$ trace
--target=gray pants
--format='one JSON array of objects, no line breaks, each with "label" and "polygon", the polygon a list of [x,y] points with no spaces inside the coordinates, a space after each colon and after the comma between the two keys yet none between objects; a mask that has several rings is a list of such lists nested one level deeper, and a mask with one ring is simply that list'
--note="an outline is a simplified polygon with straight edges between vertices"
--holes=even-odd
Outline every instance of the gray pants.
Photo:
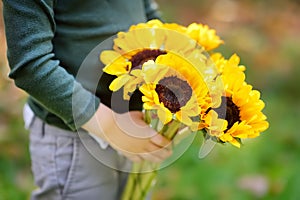
[{"label": "gray pants", "polygon": [[[31,200],[114,200],[119,199],[127,178],[127,173],[117,170],[123,168],[130,169],[131,163],[123,156],[119,154],[109,146],[103,150],[99,145],[88,133],[81,131],[76,133],[60,129],[56,127],[46,124],[36,117],[32,117],[29,128],[30,132],[30,151],[32,163],[32,167],[35,183],[38,188],[32,192]],[[109,162],[100,162],[101,158]]]}]

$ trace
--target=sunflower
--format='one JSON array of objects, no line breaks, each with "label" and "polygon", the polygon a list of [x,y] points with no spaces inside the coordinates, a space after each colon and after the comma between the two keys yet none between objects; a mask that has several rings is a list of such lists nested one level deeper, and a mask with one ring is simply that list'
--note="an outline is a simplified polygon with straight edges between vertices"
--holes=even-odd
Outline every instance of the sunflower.
[{"label": "sunflower", "polygon": [[243,65],[239,65],[240,61],[240,57],[235,54],[234,54],[227,60],[223,57],[221,53],[213,53],[211,56],[211,58],[214,62],[217,69],[220,74],[222,74],[224,69],[227,70],[236,70],[244,72],[246,69],[247,68]]},{"label": "sunflower", "polygon": [[187,34],[192,38],[198,42],[198,44],[204,47],[207,52],[216,48],[221,44],[223,43],[223,42],[218,35],[217,35],[215,30],[213,29],[211,29],[206,25],[194,23],[191,23],[187,28]]},{"label": "sunflower", "polygon": [[131,31],[133,30],[149,28],[154,28],[167,29],[179,32],[180,33],[188,35],[190,37],[198,42],[198,44],[204,47],[204,49],[208,51],[217,48],[220,44],[224,43],[223,42],[218,35],[217,35],[215,30],[210,28],[206,25],[194,23],[191,24],[187,27],[180,25],[176,23],[164,23],[159,20],[155,19],[149,21],[145,23],[141,23],[136,25],[131,26],[129,30]]},{"label": "sunflower", "polygon": [[157,19],[152,19],[154,20],[150,20],[144,23],[140,23],[130,26],[129,31],[130,31],[138,29],[151,28],[162,28],[164,25],[164,23]]},{"label": "sunflower", "polygon": [[265,105],[260,98],[260,92],[256,90],[253,90],[253,87],[245,82],[245,74],[243,73],[244,67],[239,66],[239,58],[237,55],[233,55],[229,60],[225,60],[221,57],[218,58],[222,60],[215,60],[216,62],[223,63],[221,78],[224,85],[225,91],[222,97],[221,105],[216,108],[210,108],[202,117],[207,131],[212,137],[216,137],[219,142],[229,142],[235,146],[240,147],[241,139],[248,138],[253,138],[259,136],[261,132],[267,129],[269,125],[266,120],[266,116],[261,112]]},{"label": "sunflower", "polygon": [[[118,91],[122,86],[124,91],[123,93],[123,97],[126,101],[130,99],[130,94],[136,90],[137,85],[138,85],[143,81],[139,75],[139,73],[138,66],[133,65],[133,63],[129,60],[132,56],[132,51],[127,54],[121,55],[117,52],[108,50],[109,51],[103,51],[101,54],[100,58],[102,62],[107,65],[103,68],[103,71],[109,74],[117,76],[111,83],[109,87],[110,91]],[[154,52],[153,55],[155,54]],[[135,61],[134,64],[136,63]]]},{"label": "sunflower", "polygon": [[[196,48],[197,44],[196,41],[191,38],[177,29],[174,29],[158,26],[149,27],[141,28],[135,28],[127,32],[119,32],[116,39],[114,39],[114,50],[122,54],[127,53],[133,51],[143,51],[143,49],[157,49],[167,51],[173,51],[177,53],[182,53],[183,55],[188,52]],[[169,28],[173,25],[168,25]]]},{"label": "sunflower", "polygon": [[[144,48],[157,49],[169,51],[176,51],[176,53],[190,51],[188,50],[194,49],[197,44],[194,40],[187,35],[187,28],[178,24],[174,23],[163,23],[159,20],[155,19],[156,20],[151,20],[145,23],[141,23],[131,26],[127,32],[119,32],[116,39],[114,41],[114,50],[122,54],[138,49],[143,50]],[[180,43],[177,42],[180,41]]]},{"label": "sunflower", "polygon": [[[186,35],[181,33],[184,27],[173,24],[168,24],[164,26],[159,20],[152,20],[152,21],[135,25],[130,28],[128,32],[119,32],[117,36],[114,40],[114,50],[106,50],[101,53],[100,60],[106,65],[103,70],[103,71],[107,73],[118,77],[111,83],[110,88],[113,91],[118,90],[124,86],[124,98],[129,99],[131,93],[138,87],[134,87],[134,85],[138,86],[142,80],[139,76],[138,70],[140,70],[145,62],[151,60],[155,61],[156,58],[169,52],[175,52],[186,58],[193,50],[197,48],[197,43]],[[176,42],[180,40],[180,43]]]},{"label": "sunflower", "polygon": [[193,117],[199,116],[201,112],[204,112],[209,107],[207,97],[209,91],[203,79],[201,72],[189,62],[182,58],[182,57],[172,53],[168,53],[158,57],[154,63],[154,61],[150,61],[144,64],[142,70],[142,76],[144,77],[145,83],[139,88],[143,95],[142,99],[144,103],[144,108],[147,110],[157,110],[158,117],[165,125],[174,118],[180,121],[184,124],[190,126],[194,123]]},{"label": "sunflower", "polygon": [[132,25],[129,29],[129,31],[135,30],[137,29],[154,28],[163,28],[171,30],[178,31],[178,32],[186,34],[187,28],[183,26],[176,23],[164,23],[157,19],[153,19],[145,23],[140,23],[136,25]]}]

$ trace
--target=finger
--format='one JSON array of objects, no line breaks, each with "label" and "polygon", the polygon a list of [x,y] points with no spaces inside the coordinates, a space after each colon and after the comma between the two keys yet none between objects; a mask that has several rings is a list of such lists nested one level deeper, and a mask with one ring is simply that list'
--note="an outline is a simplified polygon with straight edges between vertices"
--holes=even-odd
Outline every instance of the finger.
[{"label": "finger", "polygon": [[154,156],[159,157],[161,159],[166,159],[171,156],[173,152],[172,151],[171,149],[167,149],[163,148],[164,149],[160,149],[156,151],[149,153],[152,154]]},{"label": "finger", "polygon": [[139,163],[143,161],[144,159],[140,156],[137,154],[133,154],[122,152],[123,155],[130,160],[134,162]]},{"label": "finger", "polygon": [[142,113],[139,111],[135,111],[137,112],[131,111],[133,112],[122,114],[120,114],[116,115],[115,120],[115,122],[118,128],[123,132],[129,136],[142,139],[150,138],[157,134],[157,133],[154,129],[150,128],[148,124],[142,119]]},{"label": "finger", "polygon": [[130,116],[136,119],[143,119],[144,114],[140,111],[130,111],[129,114]]},{"label": "finger", "polygon": [[152,155],[161,159],[165,159],[172,155],[172,151],[171,148],[166,148],[171,145],[169,145],[166,147],[165,148],[159,147],[152,143],[149,143],[149,145],[145,146],[144,149],[146,152]]},{"label": "finger", "polygon": [[157,134],[151,138],[150,141],[154,144],[159,147],[165,147],[170,146],[171,141],[166,138],[163,136],[159,134]]},{"label": "finger", "polygon": [[156,163],[161,163],[164,159],[156,155],[154,155],[150,153],[141,153],[140,156],[142,159]]}]

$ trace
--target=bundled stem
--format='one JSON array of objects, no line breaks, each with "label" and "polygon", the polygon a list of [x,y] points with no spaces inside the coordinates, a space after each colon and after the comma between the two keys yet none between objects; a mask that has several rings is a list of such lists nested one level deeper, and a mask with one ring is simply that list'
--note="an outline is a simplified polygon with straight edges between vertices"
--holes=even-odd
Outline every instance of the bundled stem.
[{"label": "bundled stem", "polygon": [[[157,171],[160,165],[158,163],[154,163],[147,161],[143,161],[139,163],[133,163],[132,170],[129,176],[122,196],[122,200],[142,200],[146,199],[146,198],[149,193],[150,189],[154,186],[157,174]],[[178,120],[173,120],[167,124],[162,126],[159,120],[157,116],[153,116],[153,111],[145,110],[145,121],[153,128],[168,139],[171,140],[173,139],[178,131],[181,124]],[[161,130],[159,130],[161,126]]]}]

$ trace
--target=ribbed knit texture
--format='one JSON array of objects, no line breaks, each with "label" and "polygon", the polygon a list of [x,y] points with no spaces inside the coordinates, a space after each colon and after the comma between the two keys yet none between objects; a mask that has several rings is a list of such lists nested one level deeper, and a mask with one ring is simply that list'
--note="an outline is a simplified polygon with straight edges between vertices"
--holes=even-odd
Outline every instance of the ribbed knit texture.
[{"label": "ribbed knit texture", "polygon": [[11,71],[9,76],[15,80],[15,84],[30,95],[29,104],[36,115],[49,124],[74,131],[90,119],[99,105],[100,101],[105,102],[109,105],[111,95],[107,88],[112,77],[106,74],[101,75],[102,67],[98,55],[91,57],[93,65],[87,69],[88,73],[101,76],[97,90],[97,97],[88,85],[93,85],[88,78],[77,80],[76,76],[81,64],[90,51],[104,40],[120,31],[127,30],[130,25],[159,17],[155,6],[151,0],[63,0],[56,1],[52,0],[3,0],[4,16],[8,49],[8,58]]}]

